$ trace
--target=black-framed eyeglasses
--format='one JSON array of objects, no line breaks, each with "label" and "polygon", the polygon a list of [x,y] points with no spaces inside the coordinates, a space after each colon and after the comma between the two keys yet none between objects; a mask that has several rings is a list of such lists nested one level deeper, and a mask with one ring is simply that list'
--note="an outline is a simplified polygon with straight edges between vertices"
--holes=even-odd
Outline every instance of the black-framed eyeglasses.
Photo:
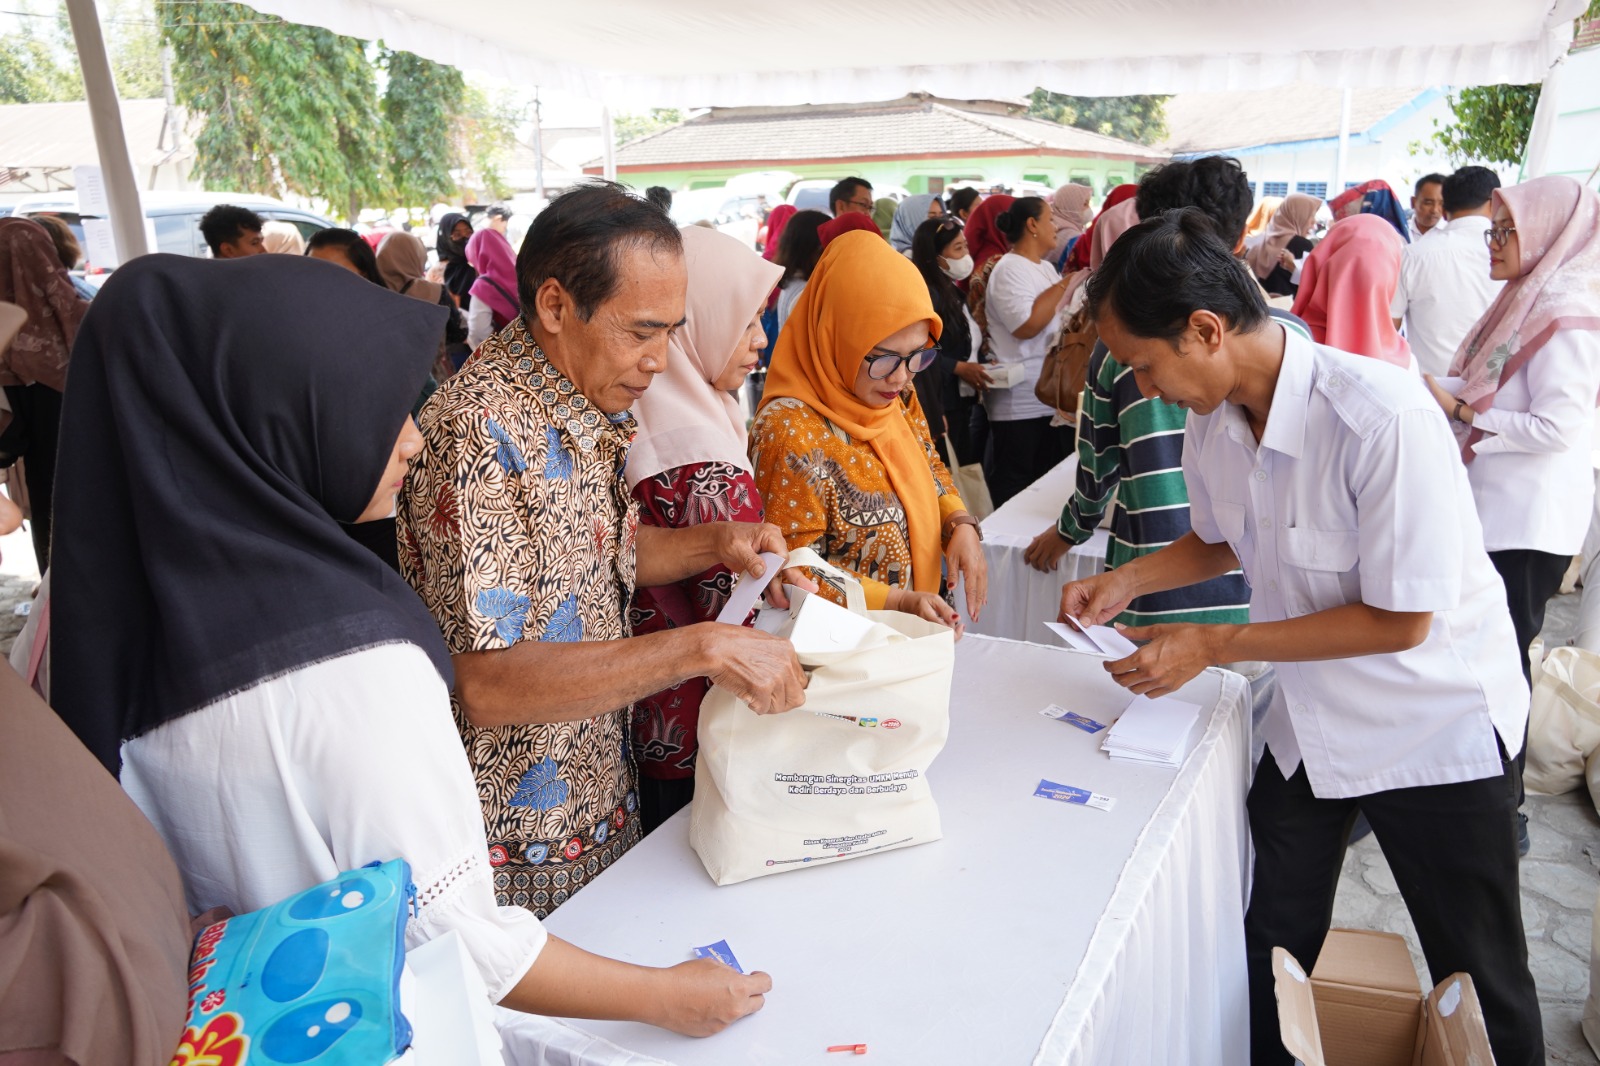
[{"label": "black-framed eyeglasses", "polygon": [[903,364],[913,374],[928,368],[940,352],[938,345],[931,345],[904,356],[890,353],[876,354],[868,354],[868,375],[873,380],[885,380],[893,376]]},{"label": "black-framed eyeglasses", "polygon": [[1484,232],[1485,243],[1491,248],[1504,245],[1512,234],[1517,232],[1516,228],[1510,224],[1503,226],[1492,226]]},{"label": "black-framed eyeglasses", "polygon": [[869,213],[874,209],[875,205],[873,201],[869,200],[864,202],[852,199],[844,202],[848,205]]}]

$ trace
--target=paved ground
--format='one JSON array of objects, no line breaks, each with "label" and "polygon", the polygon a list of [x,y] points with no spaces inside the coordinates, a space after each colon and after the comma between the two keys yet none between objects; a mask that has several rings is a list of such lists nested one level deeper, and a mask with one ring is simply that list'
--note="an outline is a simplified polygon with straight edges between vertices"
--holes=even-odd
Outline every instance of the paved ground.
[{"label": "paved ground", "polygon": [[[1586,790],[1559,796],[1529,796],[1525,810],[1529,813],[1532,850],[1522,865],[1523,912],[1533,974],[1538,985],[1550,1066],[1597,1063],[1580,1030],[1583,1005],[1588,992],[1591,916],[1600,888],[1600,819]],[[1334,925],[1392,931],[1407,936],[1418,971],[1426,985],[1427,970],[1408,915],[1392,875],[1375,841],[1370,837],[1354,845],[1348,852],[1335,905]],[[1546,645],[1564,644],[1572,628],[1578,596],[1559,596],[1551,605],[1545,630]]]},{"label": "paved ground", "polygon": [[[1523,864],[1523,910],[1533,972],[1538,985],[1551,1066],[1597,1063],[1578,1027],[1589,983],[1588,969],[1591,916],[1600,888],[1600,819],[1585,790],[1554,797],[1528,797],[1532,851]],[[1375,841],[1369,837],[1349,849],[1335,907],[1335,925],[1395,931],[1408,937],[1419,974],[1426,979],[1427,970],[1397,886]],[[0,538],[0,652],[6,652],[25,619],[13,613],[19,603],[27,602],[39,577],[26,531]],[[1577,595],[1567,595],[1553,601],[1545,631],[1546,645],[1565,643],[1576,613]]]}]

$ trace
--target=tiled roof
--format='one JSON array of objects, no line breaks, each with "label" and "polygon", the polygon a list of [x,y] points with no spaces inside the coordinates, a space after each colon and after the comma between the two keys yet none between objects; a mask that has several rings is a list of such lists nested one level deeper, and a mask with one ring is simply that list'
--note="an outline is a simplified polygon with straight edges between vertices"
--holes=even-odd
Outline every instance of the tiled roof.
[{"label": "tiled roof", "polygon": [[[1179,94],[1168,99],[1165,112],[1168,134],[1159,147],[1176,154],[1210,151],[1338,137],[1340,128],[1342,90],[1299,84],[1273,90]],[[1426,89],[1359,89],[1352,92],[1350,134],[1362,133],[1419,97]]]},{"label": "tiled roof", "polygon": [[1047,121],[1000,113],[997,107],[967,110],[955,103],[928,99],[914,99],[889,105],[832,105],[804,108],[760,109],[720,109],[639,139],[617,149],[618,167],[702,165],[723,162],[795,162],[805,160],[936,156],[959,153],[1009,155],[1022,153],[1141,159],[1155,163],[1167,154],[1149,147]]},{"label": "tiled roof", "polygon": [[[73,102],[0,105],[0,167],[51,168],[96,163],[99,159],[87,102]],[[161,162],[167,154],[157,147],[166,106],[163,100],[125,100],[120,101],[123,122],[134,168],[146,168]],[[192,132],[185,131],[185,149],[192,147]]]}]

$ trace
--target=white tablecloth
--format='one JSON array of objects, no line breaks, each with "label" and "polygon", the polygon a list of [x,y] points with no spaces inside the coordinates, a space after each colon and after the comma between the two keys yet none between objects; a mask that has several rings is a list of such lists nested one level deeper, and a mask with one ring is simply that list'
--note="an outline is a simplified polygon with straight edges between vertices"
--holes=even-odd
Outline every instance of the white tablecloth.
[{"label": "white tablecloth", "polygon": [[[977,623],[968,620],[969,631],[983,635],[1041,642],[1054,640],[1041,624],[1058,618],[1063,584],[1099,573],[1104,569],[1108,533],[1098,529],[1088,541],[1071,549],[1053,573],[1042,573],[1024,562],[1024,551],[1039,533],[1056,525],[1062,509],[1073,494],[1078,462],[1073,455],[1010,500],[981,523],[988,566],[988,601]],[[956,598],[965,618],[963,597]]]},{"label": "white tablecloth", "polygon": [[[1099,750],[1099,738],[1038,714],[1056,702],[1109,722],[1129,701],[1093,658],[1051,647],[968,636],[958,647],[949,744],[929,774],[943,817],[943,841],[717,889],[687,843],[688,811],[671,820],[547,920],[550,931],[590,950],[646,965],[669,965],[690,957],[690,948],[726,939],[745,968],[771,972],[775,984],[763,1011],[701,1042],[632,1023],[570,1022],[616,1045],[579,1049],[571,1039],[545,1059],[507,1054],[508,1065],[640,1062],[618,1050],[689,1065],[827,1062],[826,1046],[865,1042],[876,1064],[995,1063],[1233,1066],[1249,1059],[1243,934],[1247,843],[1244,803],[1249,769],[1248,696],[1239,676],[1210,670],[1181,694],[1205,707],[1182,770],[1113,762]],[[1111,813],[1033,797],[1041,778],[1098,791],[1117,800]],[[507,1047],[532,1044],[510,1025]],[[530,1018],[530,1032],[557,1024]]]}]

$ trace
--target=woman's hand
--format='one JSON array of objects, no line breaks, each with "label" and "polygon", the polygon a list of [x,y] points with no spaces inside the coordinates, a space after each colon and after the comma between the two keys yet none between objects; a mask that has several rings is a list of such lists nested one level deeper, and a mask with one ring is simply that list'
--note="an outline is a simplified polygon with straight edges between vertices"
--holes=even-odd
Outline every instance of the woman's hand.
[{"label": "woman's hand", "polygon": [[964,582],[967,616],[976,623],[987,600],[987,566],[985,553],[975,527],[962,523],[954,527],[945,550],[949,576],[953,583],[958,577]]},{"label": "woman's hand", "polygon": [[[1448,420],[1455,421],[1458,402],[1458,398],[1452,395],[1439,384],[1432,375],[1424,374],[1424,379],[1431,393],[1445,414]],[[1464,403],[1460,405],[1461,420],[1470,426],[1475,418],[1475,411],[1469,406]]]},{"label": "woman's hand", "polygon": [[714,1035],[741,1018],[763,1009],[764,995],[772,989],[771,976],[759,971],[745,975],[713,959],[696,959],[654,972],[653,976],[660,989],[649,1020],[652,1024],[686,1036],[703,1037]]},{"label": "woman's hand", "polygon": [[1284,269],[1292,273],[1295,268],[1296,260],[1292,252],[1286,248],[1280,251],[1279,258],[1279,265]]},{"label": "woman's hand", "polygon": [[956,364],[955,371],[958,377],[977,392],[983,392],[991,388],[992,380],[982,363],[964,361]]},{"label": "woman's hand", "polygon": [[958,640],[964,632],[964,626],[960,623],[958,613],[936,594],[891,588],[885,605],[887,609],[910,614],[931,622],[945,625],[955,630]]},{"label": "woman's hand", "polygon": [[1116,626],[1120,633],[1131,640],[1148,642],[1131,656],[1104,664],[1117,683],[1139,695],[1155,698],[1174,692],[1207,668],[1218,664],[1219,640],[1230,626],[1176,623],[1139,627]]},{"label": "woman's hand", "polygon": [[1024,559],[1027,564],[1037,570],[1047,573],[1056,571],[1060,560],[1070,551],[1072,544],[1061,536],[1055,526],[1051,526],[1034,538],[1024,553]]}]

